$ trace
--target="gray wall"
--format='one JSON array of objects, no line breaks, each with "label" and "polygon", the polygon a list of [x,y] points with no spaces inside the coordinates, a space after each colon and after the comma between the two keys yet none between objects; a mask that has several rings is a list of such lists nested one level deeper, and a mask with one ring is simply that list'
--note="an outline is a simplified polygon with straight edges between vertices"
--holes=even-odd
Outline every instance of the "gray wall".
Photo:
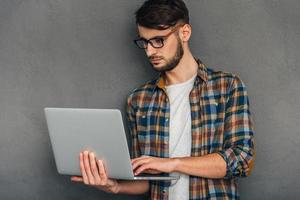
[{"label": "gray wall", "polygon": [[[79,184],[70,183],[69,177],[57,174],[44,116],[43,108],[47,106],[102,108],[119,108],[124,110],[126,95],[134,88],[155,76],[142,51],[136,49],[132,42],[135,37],[134,10],[143,2],[138,0],[54,0],[50,1],[32,0],[25,1],[11,0],[0,0],[0,190],[0,199],[144,199],[143,196],[113,196]],[[241,199],[295,199],[300,193],[299,179],[300,175],[300,132],[298,127],[300,120],[300,71],[299,67],[300,37],[300,1],[294,0],[279,1],[275,0],[228,0],[224,1],[214,0],[187,0],[193,28],[191,43],[192,52],[210,67],[239,74],[246,84],[250,97],[251,108],[255,122],[257,155],[255,167],[251,176],[240,181]]]}]

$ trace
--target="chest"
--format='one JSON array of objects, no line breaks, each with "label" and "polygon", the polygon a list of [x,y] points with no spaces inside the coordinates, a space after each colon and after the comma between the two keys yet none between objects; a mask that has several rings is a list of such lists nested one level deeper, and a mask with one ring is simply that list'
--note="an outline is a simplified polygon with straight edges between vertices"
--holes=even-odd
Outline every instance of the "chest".
[{"label": "chest", "polygon": [[[188,96],[188,103],[190,107],[191,123],[191,137],[192,141],[191,146],[191,156],[199,156],[218,151],[223,147],[226,104],[226,98],[222,95],[215,93],[211,93],[197,89],[193,89]],[[175,115],[171,113],[171,104],[170,99],[166,93],[161,92],[153,95],[149,100],[147,104],[142,105],[136,114],[136,123],[139,143],[142,154],[146,155],[164,157],[169,157],[170,125],[170,117]]]}]

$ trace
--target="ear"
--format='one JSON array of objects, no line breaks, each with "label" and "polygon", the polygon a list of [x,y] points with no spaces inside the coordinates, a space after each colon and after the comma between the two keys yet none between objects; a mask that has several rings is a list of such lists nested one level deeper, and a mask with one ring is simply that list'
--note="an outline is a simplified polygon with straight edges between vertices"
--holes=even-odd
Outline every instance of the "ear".
[{"label": "ear", "polygon": [[186,24],[182,27],[181,32],[182,34],[182,38],[181,38],[183,42],[188,42],[190,38],[192,30],[192,28],[190,24]]}]

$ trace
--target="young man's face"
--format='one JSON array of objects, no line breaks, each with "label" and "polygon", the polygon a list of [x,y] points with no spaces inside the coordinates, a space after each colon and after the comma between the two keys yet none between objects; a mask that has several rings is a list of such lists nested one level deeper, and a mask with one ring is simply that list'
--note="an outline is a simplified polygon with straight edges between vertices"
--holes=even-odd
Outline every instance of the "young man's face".
[{"label": "young man's face", "polygon": [[[146,54],[149,59],[150,62],[155,70],[161,72],[169,71],[173,69],[177,66],[180,61],[182,57],[184,52],[181,41],[178,35],[178,30],[177,30],[172,33],[171,34],[172,30],[171,28],[164,30],[150,29],[145,27],[139,26],[138,25],[138,29],[139,37],[148,40],[154,38],[164,38],[163,44],[164,44],[163,47],[159,48],[154,48],[149,42],[146,49],[145,50]],[[169,33],[169,37],[162,37],[168,35]],[[177,28],[178,29],[181,27]]]}]

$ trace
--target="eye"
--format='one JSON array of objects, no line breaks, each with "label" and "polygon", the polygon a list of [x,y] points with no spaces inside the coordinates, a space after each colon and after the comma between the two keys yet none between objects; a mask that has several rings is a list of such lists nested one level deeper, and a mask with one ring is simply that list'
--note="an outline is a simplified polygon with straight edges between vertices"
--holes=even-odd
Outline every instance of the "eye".
[{"label": "eye", "polygon": [[161,44],[163,40],[162,38],[153,38],[151,41],[157,44]]},{"label": "eye", "polygon": [[163,41],[165,40],[159,37],[156,37],[151,39],[150,38],[149,43],[155,48],[161,48],[163,45]]}]

